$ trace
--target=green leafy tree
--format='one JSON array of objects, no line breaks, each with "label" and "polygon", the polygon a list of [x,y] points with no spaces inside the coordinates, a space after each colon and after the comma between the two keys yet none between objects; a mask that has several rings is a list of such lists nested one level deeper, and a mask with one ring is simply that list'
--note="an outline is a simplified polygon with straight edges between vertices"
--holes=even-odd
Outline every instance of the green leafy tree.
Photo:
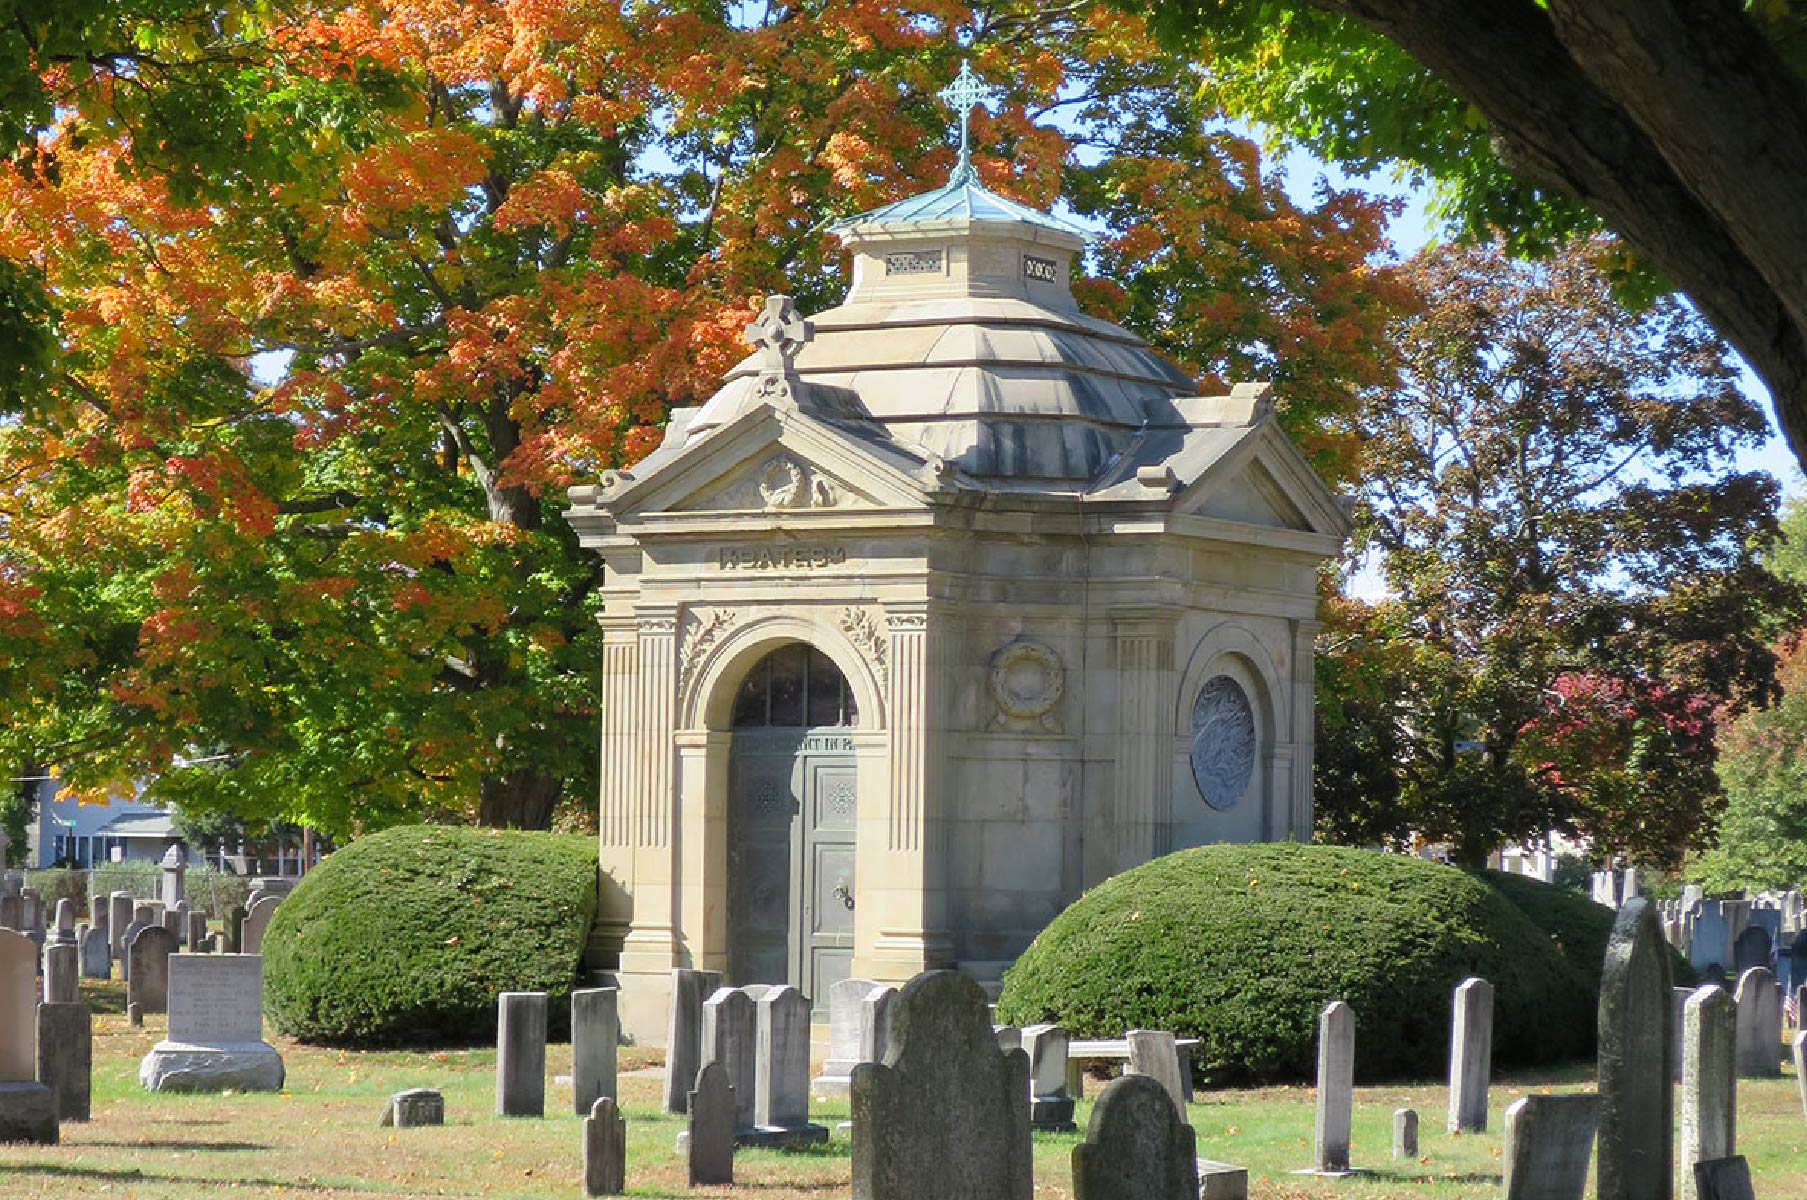
[{"label": "green leafy tree", "polygon": [[[1720,772],[1725,782],[1727,801],[1716,847],[1704,853],[1689,873],[1715,891],[1778,889],[1807,885],[1807,634],[1797,631],[1781,642],[1778,681],[1784,696],[1774,707],[1741,714],[1722,737]],[[1807,503],[1797,498],[1788,506],[1783,522],[1784,540],[1773,548],[1769,561],[1779,573],[1807,585]]]},{"label": "green leafy tree", "polygon": [[1371,677],[1371,703],[1329,741],[1393,756],[1399,801],[1375,805],[1349,770],[1328,776],[1317,795],[1325,833],[1352,841],[1426,837],[1451,844],[1462,862],[1477,863],[1492,849],[1558,829],[1591,837],[1596,855],[1666,866],[1710,836],[1722,798],[1713,767],[1716,717],[1776,695],[1774,635],[1800,609],[1800,589],[1769,572],[1759,555],[1776,530],[1774,479],[1734,469],[1734,451],[1763,440],[1763,415],[1738,389],[1734,354],[1677,296],[1633,312],[1618,302],[1599,263],[1612,245],[1591,240],[1535,264],[1511,259],[1497,246],[1432,249],[1411,265],[1425,308],[1399,322],[1394,335],[1403,363],[1399,387],[1372,390],[1362,414],[1364,490],[1356,551],[1376,555],[1390,594],[1341,622],[1357,634],[1331,669]]},{"label": "green leafy tree", "polygon": [[1685,291],[1766,382],[1796,455],[1807,455],[1807,209],[1798,202],[1807,170],[1807,4],[1800,0],[1176,0],[1118,0],[1129,10],[1150,12],[1175,44],[1193,47],[1208,82],[1229,109],[1360,173],[1391,165],[1438,184],[1448,213],[1479,238],[1505,229],[1520,247],[1547,247],[1603,222],[1633,247],[1646,265]]}]

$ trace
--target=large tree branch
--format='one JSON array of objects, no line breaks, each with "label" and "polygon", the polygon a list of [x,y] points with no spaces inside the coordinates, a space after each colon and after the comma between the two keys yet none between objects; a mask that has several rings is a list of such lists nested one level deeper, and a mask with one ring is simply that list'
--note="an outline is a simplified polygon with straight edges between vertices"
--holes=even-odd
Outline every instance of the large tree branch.
[{"label": "large tree branch", "polygon": [[[1487,117],[1502,155],[1532,182],[1565,192],[1593,210],[1689,295],[1769,385],[1780,422],[1798,456],[1807,450],[1807,323],[1795,318],[1796,309],[1807,310],[1807,295],[1784,294],[1753,261],[1722,219],[1685,182],[1703,167],[1690,163],[1680,173],[1649,135],[1581,70],[1547,13],[1531,0],[1309,0],[1315,7],[1348,15],[1395,42]],[[1801,175],[1771,175],[1776,160],[1766,157],[1743,165],[1723,186],[1751,188],[1765,205],[1796,205]],[[1705,62],[1689,61],[1690,88],[1719,82]],[[1668,76],[1647,81],[1651,91],[1671,86]],[[1715,136],[1720,132],[1710,117],[1702,123]]]}]

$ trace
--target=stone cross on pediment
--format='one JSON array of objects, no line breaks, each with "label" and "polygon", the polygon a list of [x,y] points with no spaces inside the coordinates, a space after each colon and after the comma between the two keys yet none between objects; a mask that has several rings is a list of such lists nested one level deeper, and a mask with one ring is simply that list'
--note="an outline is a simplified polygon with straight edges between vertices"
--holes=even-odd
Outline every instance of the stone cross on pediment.
[{"label": "stone cross on pediment", "polygon": [[790,378],[794,373],[795,358],[805,344],[813,339],[814,328],[811,322],[802,318],[796,311],[791,297],[787,295],[767,296],[762,314],[758,320],[745,327],[746,341],[762,351],[762,374]]}]

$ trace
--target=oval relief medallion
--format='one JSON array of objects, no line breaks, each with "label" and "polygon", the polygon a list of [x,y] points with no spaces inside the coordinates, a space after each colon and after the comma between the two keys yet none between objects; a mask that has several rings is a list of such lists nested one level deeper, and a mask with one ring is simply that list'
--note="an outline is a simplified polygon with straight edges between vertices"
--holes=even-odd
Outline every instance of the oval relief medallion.
[{"label": "oval relief medallion", "polygon": [[1195,783],[1204,802],[1215,810],[1228,811],[1242,801],[1254,773],[1256,734],[1253,710],[1243,688],[1230,676],[1220,675],[1209,679],[1200,691],[1193,710],[1190,763]]}]

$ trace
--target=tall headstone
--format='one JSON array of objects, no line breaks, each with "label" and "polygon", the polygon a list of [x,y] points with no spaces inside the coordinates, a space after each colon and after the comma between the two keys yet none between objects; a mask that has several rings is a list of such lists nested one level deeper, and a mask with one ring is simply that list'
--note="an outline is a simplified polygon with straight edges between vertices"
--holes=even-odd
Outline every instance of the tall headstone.
[{"label": "tall headstone", "polygon": [[626,1124],[612,1096],[601,1096],[594,1101],[584,1121],[583,1162],[583,1193],[585,1197],[600,1197],[623,1194],[625,1187]]},{"label": "tall headstone", "polygon": [[176,935],[159,925],[152,925],[138,931],[131,941],[127,955],[130,967],[127,979],[127,1000],[129,1004],[137,1004],[141,1013],[159,1013],[168,1011],[169,958],[176,952]]},{"label": "tall headstone", "polygon": [[829,1136],[825,1127],[809,1122],[808,1101],[811,1002],[792,986],[771,987],[756,1002],[755,1103],[756,1144],[769,1145],[798,1145],[825,1142]]},{"label": "tall headstone", "polygon": [[1796,1032],[1791,1043],[1792,1054],[1803,1111],[1803,1116],[1807,1118],[1807,1031]]},{"label": "tall headstone", "polygon": [[1032,1129],[1054,1132],[1073,1132],[1077,1127],[1073,1119],[1075,1101],[1066,1091],[1066,1071],[1070,1040],[1068,1031],[1056,1024],[1031,1024],[1022,1029],[1023,1048],[1029,1057],[1030,1071],[1030,1116]]},{"label": "tall headstone", "polygon": [[1408,1108],[1395,1110],[1393,1128],[1392,1155],[1393,1159],[1410,1161],[1418,1158],[1418,1115],[1415,1110]]},{"label": "tall headstone", "polygon": [[889,1042],[891,1009],[898,992],[897,988],[879,984],[868,992],[861,1005],[859,1062],[884,1062]]},{"label": "tall headstone", "polygon": [[64,897],[57,900],[54,907],[54,916],[47,940],[48,944],[75,945],[77,940],[75,931],[76,917],[76,903],[73,898]]},{"label": "tall headstone", "polygon": [[1179,1059],[1175,1036],[1165,1031],[1132,1030],[1127,1033],[1128,1051],[1128,1072],[1153,1078],[1166,1089],[1175,1108],[1182,1120],[1186,1119],[1186,1093],[1180,1076]]},{"label": "tall headstone", "polygon": [[1504,1200],[1582,1200],[1600,1112],[1600,1096],[1584,1094],[1523,1096],[1508,1106],[1504,1116],[1503,1179]]},{"label": "tall headstone", "polygon": [[1339,1000],[1327,1005],[1320,1015],[1313,1170],[1320,1174],[1344,1174],[1350,1171],[1350,1147],[1353,1110],[1353,1077],[1355,1030],[1355,1014],[1348,1004]]},{"label": "tall headstone", "polygon": [[[146,1090],[162,1092],[279,1091],[286,1074],[280,1054],[262,1039],[262,959],[258,956],[173,955],[164,959],[168,974],[167,1005],[169,1016],[167,1034],[140,1062],[139,1081]],[[155,928],[140,933],[140,939],[165,932]]]},{"label": "tall headstone", "polygon": [[282,899],[281,895],[267,894],[253,899],[248,908],[241,932],[241,953],[260,954],[262,942],[270,920]]},{"label": "tall headstone", "polygon": [[831,983],[828,990],[829,1020],[829,1054],[820,1073],[811,1082],[811,1093],[823,1097],[845,1096],[850,1086],[852,1069],[860,1060],[860,1029],[862,1004],[866,996],[878,984],[870,979],[850,978]]},{"label": "tall headstone", "polygon": [[1449,1106],[1447,1127],[1450,1132],[1483,1132],[1487,1129],[1488,1090],[1490,1081],[1494,994],[1491,984],[1481,978],[1469,978],[1454,990],[1452,1032],[1449,1066]]},{"label": "tall headstone", "polygon": [[44,944],[46,937],[45,908],[41,894],[34,888],[26,887],[21,890],[23,930],[40,948]]},{"label": "tall headstone", "polygon": [[1155,1076],[1125,1073],[1106,1087],[1091,1112],[1084,1142],[1072,1149],[1073,1200],[1197,1200],[1200,1194],[1195,1133],[1174,1104],[1170,1091]]},{"label": "tall headstone", "polygon": [[44,949],[43,1000],[48,1003],[72,1003],[79,1000],[79,953],[75,945],[50,943]]},{"label": "tall headstone", "polygon": [[134,919],[135,900],[129,892],[115,891],[108,896],[110,951],[115,960],[123,960],[126,946],[122,939],[126,928]]},{"label": "tall headstone", "polygon": [[187,851],[181,843],[174,843],[167,848],[160,864],[161,883],[160,897],[166,909],[173,910],[184,900]]},{"label": "tall headstone", "polygon": [[235,954],[244,952],[243,930],[248,911],[243,905],[234,904],[227,911],[224,923],[225,952]]},{"label": "tall headstone", "polygon": [[703,1003],[721,984],[720,972],[694,969],[675,969],[672,974],[670,1006],[667,1029],[664,1099],[665,1111],[676,1114],[685,1113],[689,1094],[694,1086],[701,1061],[700,1047]]},{"label": "tall headstone", "polygon": [[687,1130],[682,1147],[686,1157],[689,1187],[733,1184],[733,1158],[735,1143],[736,1097],[722,1064],[712,1063],[701,1067],[697,1074],[695,1087],[686,1097]]},{"label": "tall headstone", "polygon": [[1737,1009],[1731,997],[1718,987],[1704,985],[1689,996],[1684,1017],[1680,1142],[1677,1163],[1677,1192],[1685,1200],[1700,1200],[1693,1171],[1694,1163],[1730,1156],[1735,1150]]},{"label": "tall headstone", "polygon": [[1652,902],[1640,896],[1622,908],[1614,922],[1606,950],[1599,1003],[1598,1091],[1599,1101],[1597,1200],[1673,1200],[1674,1051],[1673,1005],[1668,954]]},{"label": "tall headstone", "polygon": [[606,1097],[612,1101],[617,1098],[617,1055],[620,1033],[617,1003],[618,988],[605,987],[575,990],[571,997],[572,1054],[573,1058],[572,1077],[576,1111],[580,1114],[590,1113],[596,1101]]},{"label": "tall headstone", "polygon": [[917,976],[900,991],[892,1005],[889,1043],[883,1063],[861,1063],[854,1071],[852,1089],[852,1200],[916,1200],[931,1193],[939,1200],[1030,1200],[1033,1189],[1028,1104],[1028,1057],[1020,1050],[1004,1053],[997,1048],[984,993],[975,981],[954,971],[930,971]]},{"label": "tall headstone", "polygon": [[755,1087],[758,1042],[757,1035],[757,1006],[751,997],[741,989],[723,987],[716,990],[704,1003],[700,1052],[703,1064],[721,1064],[736,1095],[735,1133],[741,1135],[750,1132],[756,1124]]},{"label": "tall headstone", "polygon": [[1703,1200],[1754,1200],[1754,1190],[1747,1162],[1743,1156],[1732,1156],[1725,1158],[1704,1161],[1694,1165],[1695,1188]]},{"label": "tall headstone", "polygon": [[32,1142],[50,1144],[58,1142],[56,1099],[51,1089],[37,1081],[36,1020],[38,950],[34,942],[20,931],[0,929],[0,1142]]},{"label": "tall headstone", "polygon": [[1750,969],[1757,967],[1767,968],[1770,964],[1771,936],[1768,930],[1760,925],[1753,924],[1748,926],[1739,934],[1733,947],[1733,972],[1735,976],[1741,976]]},{"label": "tall headstone", "polygon": [[184,929],[185,913],[179,908],[165,908],[161,913],[159,919],[162,926],[176,938],[178,947],[180,947]]},{"label": "tall headstone", "polygon": [[111,957],[108,930],[104,926],[87,928],[78,939],[81,973],[84,978],[103,980],[111,977]]},{"label": "tall headstone", "polygon": [[1737,1065],[1739,1076],[1746,1078],[1764,1078],[1780,1076],[1781,1030],[1781,1008],[1779,987],[1768,967],[1749,968],[1739,976],[1735,994],[1737,1017]]},{"label": "tall headstone", "polygon": [[503,992],[498,997],[498,1023],[495,1110],[499,1117],[544,1117],[546,1032],[548,996],[543,992]]},{"label": "tall headstone", "polygon": [[186,913],[186,929],[184,943],[192,953],[204,953],[208,937],[207,912],[192,909]]},{"label": "tall headstone", "polygon": [[118,960],[121,980],[130,983],[130,964],[129,947],[139,932],[149,926],[135,918],[124,927],[120,943],[122,948],[118,956]]},{"label": "tall headstone", "polygon": [[1724,967],[1732,962],[1732,936],[1729,920],[1722,902],[1715,900],[1701,900],[1696,916],[1689,949],[1690,964],[1699,972],[1713,965]]},{"label": "tall headstone", "polygon": [[37,1079],[52,1091],[58,1120],[87,1121],[90,1115],[92,1063],[91,1017],[87,1005],[76,1001],[48,1001],[38,1006],[36,1016]]}]

